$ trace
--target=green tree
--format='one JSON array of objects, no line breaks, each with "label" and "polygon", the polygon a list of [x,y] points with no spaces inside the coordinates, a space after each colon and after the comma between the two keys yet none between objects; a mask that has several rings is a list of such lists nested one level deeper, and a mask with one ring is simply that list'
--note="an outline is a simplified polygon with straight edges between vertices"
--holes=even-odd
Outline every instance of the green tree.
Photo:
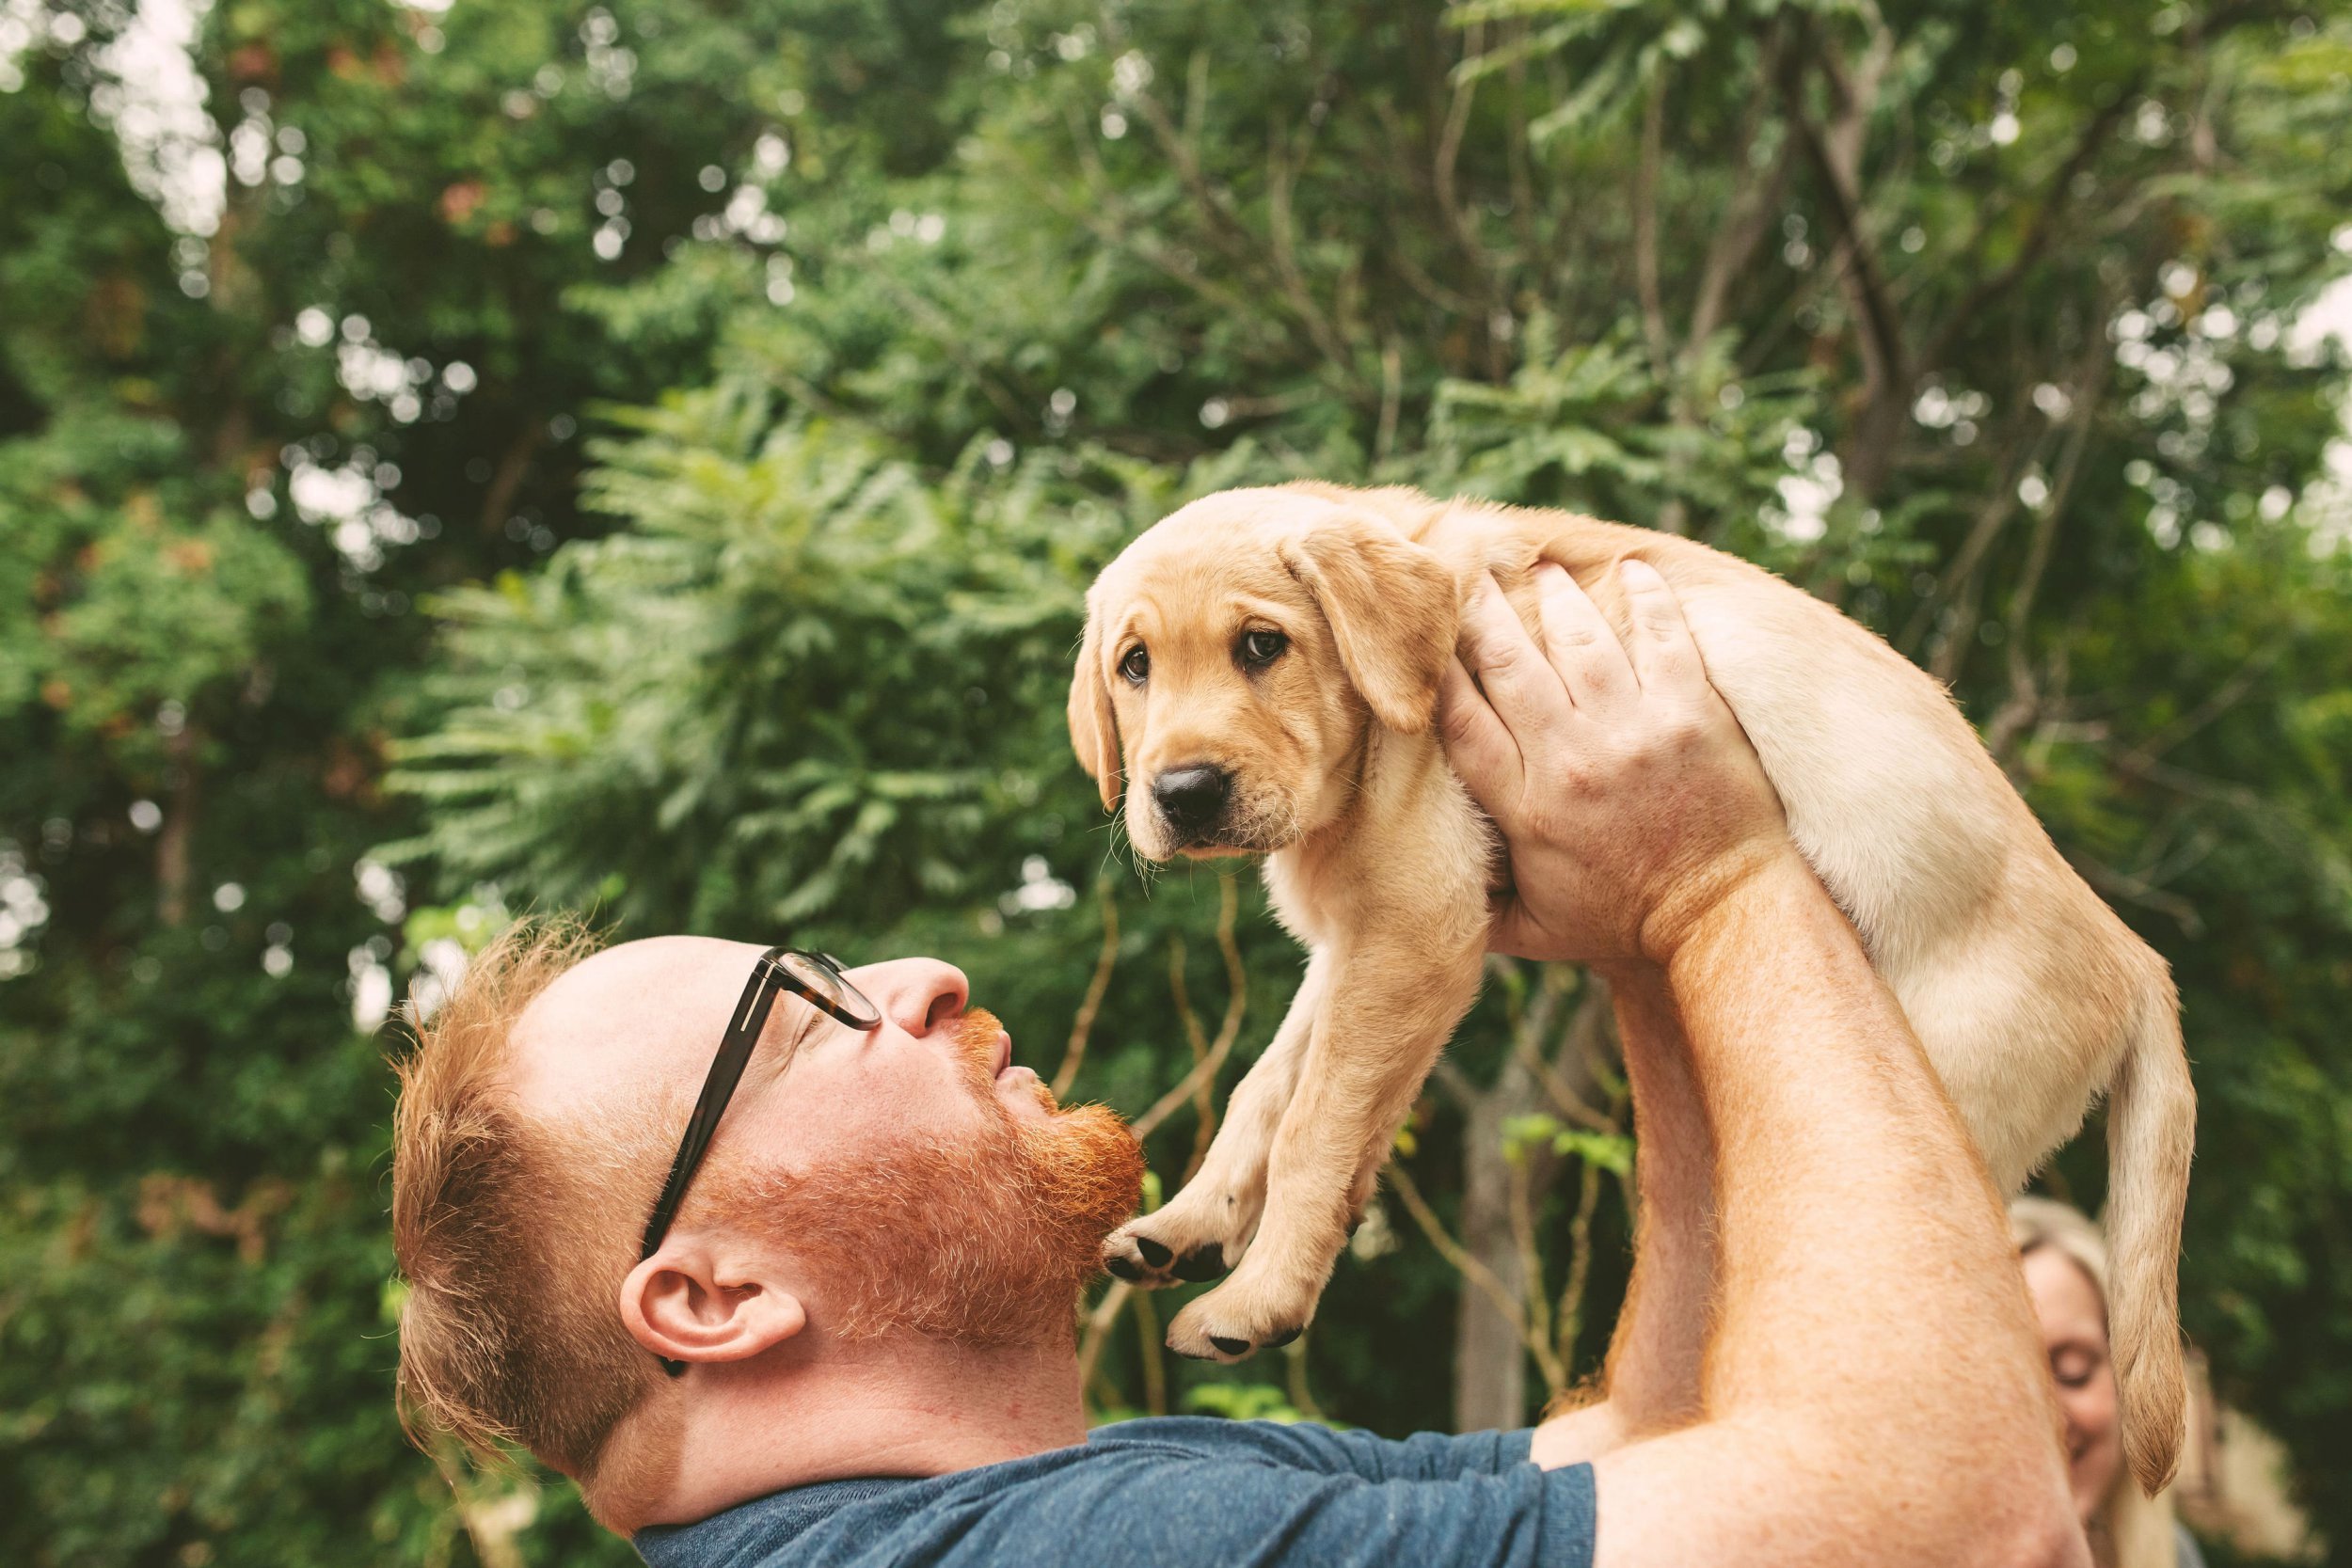
[{"label": "green tree", "polygon": [[[2340,6],[1663,5],[1489,0],[1455,7],[747,4],[218,4],[196,24],[178,97],[120,40],[174,12],[49,0],[0,18],[0,1550],[33,1563],[625,1560],[555,1490],[461,1473],[455,1493],[394,1431],[381,1180],[390,994],[514,908],[591,906],[635,931],[806,932],[850,955],[930,949],[964,964],[1040,1069],[1152,1120],[1156,1179],[1179,1181],[1231,1079],[1279,1018],[1298,960],[1251,887],[1197,870],[1138,875],[1068,756],[1058,716],[1084,583],[1125,537],[1194,493],[1267,478],[1391,479],[1584,510],[1707,537],[1829,596],[1948,681],[2073,861],[2176,964],[2204,1102],[2184,1308],[2227,1394],[2282,1435],[2328,1539],[2352,1543],[2344,1256],[2352,1069],[2332,1047],[2352,921],[2344,670],[2352,664],[2344,361],[2311,306],[2348,267],[2352,25]],[[1577,975],[1499,967],[1312,1333],[1280,1362],[1223,1370],[1162,1360],[1151,1298],[1113,1289],[1090,1308],[1085,1344],[1101,1409],[1285,1409],[1389,1429],[1522,1419],[1545,1387],[1593,1368],[1625,1273],[1622,1109],[1597,997]],[[2061,1158],[2052,1183],[2096,1204],[2096,1140]]]},{"label": "green tree", "polygon": [[[668,273],[663,249],[721,220],[704,171],[756,161],[796,65],[775,42],[799,24],[877,89],[862,108],[911,138],[946,46],[937,25],[821,7],[605,8],[469,0],[452,8],[229,0],[211,8],[63,2],[8,7],[0,37],[0,1556],[34,1563],[495,1560],[520,1520],[491,1493],[454,1507],[430,1463],[404,1449],[390,1412],[382,1166],[388,1087],[379,1021],[406,910],[400,879],[366,857],[412,824],[380,791],[383,741],[431,647],[417,595],[529,563],[594,524],[574,504],[579,430],[592,400],[698,377],[719,293],[679,287],[675,309],[642,295],[626,334],[569,303],[574,293]],[[534,1549],[625,1556],[566,1504],[549,1502]]]},{"label": "green tree", "polygon": [[[2345,926],[2343,793],[2328,739],[2345,639],[2337,362],[2301,314],[2343,266],[2345,163],[2326,129],[2345,105],[2344,24],[2240,10],[2078,11],[2061,20],[1941,8],[1611,8],[1498,3],[1429,18],[1295,4],[1237,13],[1005,5],[971,20],[966,130],[948,163],[873,184],[777,170],[767,204],[791,216],[790,266],[750,277],[713,356],[717,388],[777,389],[780,440],[889,444],[948,495],[973,484],[976,445],[1031,484],[1053,457],[1072,551],[1025,600],[1064,606],[1108,547],[1096,506],[1136,524],[1216,484],[1294,475],[1389,480],[1580,508],[1696,534],[1770,563],[1870,623],[1954,687],[2074,861],[2179,964],[2206,1090],[2205,1170],[2191,1218],[2188,1315],[2228,1393],[2315,1453],[2340,1430],[2345,1391],[2285,1369],[2333,1363],[2328,1215],[2340,1202],[2343,1084],[2321,1004],[2289,1004],[2286,975],[2325,990]],[[1611,1073],[1587,1049],[1599,1009],[1569,981],[1509,975],[1439,1078],[1397,1196],[1462,1264],[1452,1412],[1464,1422],[1518,1419],[1529,1396],[1512,1344],[1549,1383],[1590,1368],[1608,1320],[1622,1202],[1564,1115],[1609,1122]],[[442,798],[428,841],[468,878],[514,875],[521,853],[475,850],[531,777],[499,755],[539,720],[438,730],[467,752],[467,799]],[[1356,1353],[1365,1316],[1343,1275],[1320,1323],[1315,1360],[1331,1409],[1380,1421],[1438,1414]],[[883,884],[836,903],[786,863],[740,890],[742,921],[793,909],[869,932],[911,907]],[[859,703],[912,710],[959,665],[908,667],[875,644]],[[1033,836],[1041,814],[993,802],[983,840],[1035,848],[1078,886],[1101,863]],[[1165,474],[1140,510],[1133,473],[1090,482],[1061,459],[1104,451]],[[516,657],[459,605],[453,656],[482,671]],[[726,493],[716,481],[698,502],[647,498],[637,526],[657,537]],[[2103,1164],[2091,1141],[2050,1179],[2095,1207]],[[1051,775],[1051,733],[977,753]],[[660,601],[618,617],[657,646]],[[673,898],[671,918],[723,922],[723,906]],[[716,824],[692,835],[698,864],[726,859]],[[1050,710],[1058,657],[1025,677]],[[2311,1500],[2337,1522],[2324,1469],[2310,1468]],[[1152,1055],[1176,1062],[1182,1033],[1161,1021]],[[578,839],[548,836],[575,880]],[[1158,1168],[1182,1168],[1181,1119]],[[751,745],[718,773],[755,774]]]}]

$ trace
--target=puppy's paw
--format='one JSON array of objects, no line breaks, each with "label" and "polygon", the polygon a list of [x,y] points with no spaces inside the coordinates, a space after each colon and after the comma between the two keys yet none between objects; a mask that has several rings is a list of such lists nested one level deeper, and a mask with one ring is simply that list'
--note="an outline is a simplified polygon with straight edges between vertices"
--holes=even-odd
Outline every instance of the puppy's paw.
[{"label": "puppy's paw", "polygon": [[1104,1241],[1103,1252],[1104,1268],[1117,1278],[1151,1290],[1180,1282],[1201,1282],[1221,1276],[1229,1267],[1221,1244],[1214,1242],[1186,1247],[1182,1253],[1147,1229],[1151,1216],[1124,1227]]},{"label": "puppy's paw", "polygon": [[1229,1363],[1240,1361],[1260,1349],[1278,1348],[1295,1340],[1311,1320],[1315,1301],[1312,1293],[1275,1292],[1251,1289],[1237,1275],[1235,1279],[1192,1301],[1171,1320],[1166,1341],[1170,1350],[1193,1359]]},{"label": "puppy's paw", "polygon": [[[1147,1222],[1139,1220],[1120,1228],[1105,1240],[1103,1248],[1104,1268],[1118,1279],[1147,1289],[1159,1288],[1190,1276],[1179,1272],[1181,1268],[1197,1262],[1194,1253],[1180,1255],[1143,1227]],[[1222,1273],[1221,1255],[1216,1272]]]},{"label": "puppy's paw", "polygon": [[1257,1218],[1253,1206],[1246,1214],[1240,1201],[1216,1193],[1196,1182],[1160,1210],[1129,1222],[1104,1241],[1104,1265],[1114,1276],[1146,1289],[1180,1282],[1200,1282],[1217,1278],[1238,1263]]}]

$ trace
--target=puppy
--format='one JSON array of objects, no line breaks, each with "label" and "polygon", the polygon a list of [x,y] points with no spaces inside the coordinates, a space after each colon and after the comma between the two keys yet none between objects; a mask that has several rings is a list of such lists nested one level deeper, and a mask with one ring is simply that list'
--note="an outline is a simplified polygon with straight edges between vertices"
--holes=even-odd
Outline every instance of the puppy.
[{"label": "puppy", "polygon": [[1125,828],[1145,858],[1260,856],[1278,915],[1310,951],[1303,982],[1274,1039],[1239,1085],[1198,1177],[1174,1199],[1109,1238],[1105,1262],[1140,1284],[1231,1275],[1173,1318],[1167,1342],[1190,1356],[1231,1361],[1301,1332],[1434,1060],[1477,992],[1499,847],[1492,829],[1448,768],[1431,721],[1468,584],[1491,570],[1531,630],[1537,625],[1530,572],[1539,560],[1565,565],[1621,631],[1627,619],[1613,563],[1635,555],[1675,585],[1713,682],[1738,716],[1781,798],[1794,840],[1852,923],[1908,1015],[2003,1191],[2013,1191],[2108,1089],[2115,1346],[2128,1458],[2152,1492],[2172,1474],[2184,1423],[2174,1271],[2193,1136],[2194,1102],[2168,969],[2070,869],[1941,688],[1863,627],[1760,569],[1687,540],[1558,513],[1304,483],[1217,494],[1187,505],[1137,538],[1095,582],[1068,710],[1074,749],[1112,810],[1125,786]]}]

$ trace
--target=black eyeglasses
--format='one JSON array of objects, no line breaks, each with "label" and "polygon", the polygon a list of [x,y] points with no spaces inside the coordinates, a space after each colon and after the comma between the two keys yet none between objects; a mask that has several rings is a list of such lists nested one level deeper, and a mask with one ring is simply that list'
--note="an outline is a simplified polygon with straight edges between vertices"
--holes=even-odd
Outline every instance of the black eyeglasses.
[{"label": "black eyeglasses", "polygon": [[[876,1006],[849,981],[839,961],[827,955],[776,946],[762,955],[735,1008],[661,1191],[647,1222],[641,1245],[641,1260],[651,1257],[663,1242],[744,1070],[780,991],[790,990],[847,1026],[865,1033],[880,1026],[882,1018]],[[672,1377],[682,1375],[686,1364],[664,1357],[660,1363]]]}]

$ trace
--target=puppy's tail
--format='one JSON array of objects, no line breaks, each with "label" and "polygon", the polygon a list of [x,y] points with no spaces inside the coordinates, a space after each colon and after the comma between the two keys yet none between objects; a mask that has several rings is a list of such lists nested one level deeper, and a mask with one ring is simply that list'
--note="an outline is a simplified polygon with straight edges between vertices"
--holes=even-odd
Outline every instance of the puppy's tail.
[{"label": "puppy's tail", "polygon": [[2149,955],[2156,970],[2111,1089],[2108,1119],[2110,1190],[2105,1226],[2109,1256],[2110,1334],[2120,1393],[2122,1437],[2127,1462],[2141,1489],[2152,1497],[2172,1480],[2185,1436],[2185,1376],[2177,1302],[2178,1255],[2194,1139],[2195,1098],[2179,1022],[2177,993],[2161,962]]}]

